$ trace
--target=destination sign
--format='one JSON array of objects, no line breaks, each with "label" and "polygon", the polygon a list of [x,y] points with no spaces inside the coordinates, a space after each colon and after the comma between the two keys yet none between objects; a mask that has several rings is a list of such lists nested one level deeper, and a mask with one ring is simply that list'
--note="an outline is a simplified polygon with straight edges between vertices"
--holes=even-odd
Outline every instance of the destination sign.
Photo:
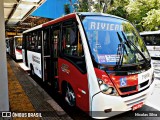
[{"label": "destination sign", "polygon": [[123,31],[123,26],[120,24],[111,23],[105,22],[99,22],[91,21],[93,22],[89,22],[88,26],[89,24],[88,29],[91,30],[102,30],[115,31]]}]

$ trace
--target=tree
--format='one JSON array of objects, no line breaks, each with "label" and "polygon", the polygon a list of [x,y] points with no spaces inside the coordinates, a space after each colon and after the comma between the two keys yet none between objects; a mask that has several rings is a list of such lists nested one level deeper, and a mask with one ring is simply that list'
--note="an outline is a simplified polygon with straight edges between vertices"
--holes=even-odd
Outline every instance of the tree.
[{"label": "tree", "polygon": [[143,27],[145,27],[145,30],[156,30],[160,29],[160,9],[158,10],[153,9],[151,10],[147,13],[147,16],[143,18],[142,23]]},{"label": "tree", "polygon": [[89,9],[88,0],[79,0],[79,4],[78,11],[81,12],[89,12]]},{"label": "tree", "polygon": [[70,12],[70,5],[69,4],[65,4],[64,7],[65,14],[69,14]]},{"label": "tree", "polygon": [[128,15],[128,14],[125,7],[126,6],[129,4],[129,0],[116,0],[112,1],[112,4],[110,4],[109,3],[108,8],[106,12],[110,14],[114,15],[127,19]]},{"label": "tree", "polygon": [[[136,25],[136,27],[141,31],[149,29],[147,27],[146,29],[146,24],[147,24],[150,22],[146,22],[149,20],[147,20],[147,16],[152,13],[153,15],[154,13],[152,12],[156,12],[152,10],[154,9],[156,10],[160,9],[160,0],[133,0],[135,1],[130,1],[128,5],[126,6],[126,10],[129,15],[128,17],[129,21],[130,21]],[[152,16],[150,15],[150,17],[154,17]],[[159,18],[154,18],[157,19]],[[156,19],[155,21],[157,21]],[[151,24],[151,21],[150,23]],[[153,26],[152,27],[153,29]]]},{"label": "tree", "polygon": [[95,0],[95,2],[93,2],[93,8],[95,12],[100,12],[105,13],[107,11],[108,7],[112,5],[114,1],[115,0]]}]

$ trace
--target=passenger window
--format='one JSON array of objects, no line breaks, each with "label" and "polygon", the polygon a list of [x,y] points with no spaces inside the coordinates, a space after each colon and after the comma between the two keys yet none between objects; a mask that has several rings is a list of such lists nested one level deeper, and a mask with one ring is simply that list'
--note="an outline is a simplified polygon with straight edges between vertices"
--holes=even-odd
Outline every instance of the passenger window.
[{"label": "passenger window", "polygon": [[75,28],[75,25],[71,25],[69,26],[65,26],[63,27],[63,31],[62,46],[64,55],[66,55],[81,57],[83,54],[82,43],[80,35],[76,26]]},{"label": "passenger window", "polygon": [[86,73],[86,65],[84,57],[84,53],[83,49],[82,40],[80,34],[79,30],[78,32],[78,28],[76,24],[76,23],[73,22],[72,24],[68,23],[70,24],[64,24],[62,30],[62,45],[61,43],[62,49],[62,54],[64,58],[67,58],[67,60],[73,63],[82,73]]},{"label": "passenger window", "polygon": [[56,59],[58,56],[58,44],[59,40],[60,30],[54,30],[52,40],[52,47],[53,51],[53,55]]},{"label": "passenger window", "polygon": [[49,39],[49,29],[45,29],[44,32],[43,47],[44,45],[44,55],[49,55],[50,53]]}]

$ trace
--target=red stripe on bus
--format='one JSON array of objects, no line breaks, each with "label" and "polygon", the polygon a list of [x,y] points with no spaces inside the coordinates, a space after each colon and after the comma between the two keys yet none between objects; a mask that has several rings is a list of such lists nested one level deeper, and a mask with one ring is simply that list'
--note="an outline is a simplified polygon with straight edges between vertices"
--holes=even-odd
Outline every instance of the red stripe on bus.
[{"label": "red stripe on bus", "polygon": [[16,51],[22,54],[22,50],[16,49]]},{"label": "red stripe on bus", "polygon": [[57,24],[56,23],[64,21],[68,19],[75,18],[76,18],[76,14],[75,13],[68,15],[54,20],[53,20],[43,24],[42,27],[48,26],[53,24]]}]

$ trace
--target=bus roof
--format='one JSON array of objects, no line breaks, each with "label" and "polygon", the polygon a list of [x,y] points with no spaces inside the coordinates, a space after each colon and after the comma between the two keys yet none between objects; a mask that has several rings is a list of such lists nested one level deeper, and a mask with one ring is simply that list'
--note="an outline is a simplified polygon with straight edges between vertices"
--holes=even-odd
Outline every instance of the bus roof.
[{"label": "bus roof", "polygon": [[160,34],[160,30],[156,31],[148,31],[140,32],[140,35],[149,35],[156,34]]},{"label": "bus roof", "polygon": [[71,13],[71,14],[66,15],[56,19],[50,21],[42,24],[34,27],[23,32],[23,34],[37,29],[50,25],[60,22],[64,20],[76,17],[75,13]]},{"label": "bus roof", "polygon": [[100,13],[92,12],[77,12],[78,15],[91,16],[102,16],[111,17],[124,20],[126,21],[126,19],[113,15],[104,13]]},{"label": "bus roof", "polygon": [[25,31],[23,31],[23,34],[37,29],[42,28],[42,24],[37,26],[32,28]]},{"label": "bus roof", "polygon": [[37,29],[47,26],[60,22],[61,22],[68,19],[72,18],[76,18],[76,15],[78,15],[82,16],[80,15],[85,16],[105,16],[119,19],[127,21],[127,20],[120,17],[115,16],[113,15],[101,13],[86,12],[75,12],[77,13],[72,13],[61,17],[50,21],[37,26],[27,30],[23,32],[23,34]]}]

